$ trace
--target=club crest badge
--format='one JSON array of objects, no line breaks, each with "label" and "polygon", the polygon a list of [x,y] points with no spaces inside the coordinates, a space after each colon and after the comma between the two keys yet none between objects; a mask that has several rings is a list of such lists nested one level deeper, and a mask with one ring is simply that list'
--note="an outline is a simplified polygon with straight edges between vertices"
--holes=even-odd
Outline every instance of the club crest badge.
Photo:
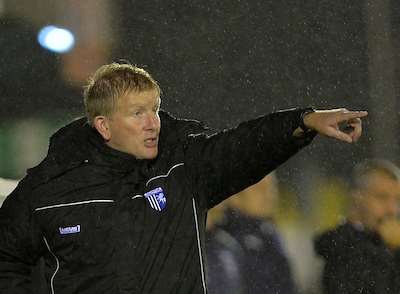
[{"label": "club crest badge", "polygon": [[162,211],[166,206],[167,202],[166,196],[162,188],[160,187],[158,187],[154,189],[145,193],[144,195],[147,200],[152,208],[158,211]]}]

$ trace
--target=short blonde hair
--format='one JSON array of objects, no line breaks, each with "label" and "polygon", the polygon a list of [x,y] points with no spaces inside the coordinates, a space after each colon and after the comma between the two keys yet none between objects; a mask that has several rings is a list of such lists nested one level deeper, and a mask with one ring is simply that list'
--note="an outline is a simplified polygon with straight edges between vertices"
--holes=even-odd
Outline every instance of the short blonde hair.
[{"label": "short blonde hair", "polygon": [[86,114],[89,124],[93,126],[95,116],[112,114],[116,107],[118,99],[129,92],[134,91],[140,92],[155,89],[160,93],[160,89],[158,84],[148,72],[142,68],[130,64],[112,63],[101,66],[90,78],[84,92],[84,102]]}]

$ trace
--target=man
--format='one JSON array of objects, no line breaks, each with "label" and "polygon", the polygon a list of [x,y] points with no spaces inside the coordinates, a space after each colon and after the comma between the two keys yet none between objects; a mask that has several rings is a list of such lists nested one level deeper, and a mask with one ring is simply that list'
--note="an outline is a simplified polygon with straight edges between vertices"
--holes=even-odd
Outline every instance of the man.
[{"label": "man", "polygon": [[[207,209],[217,204],[227,197],[258,181],[310,142],[317,132],[348,142],[355,142],[361,135],[361,117],[367,116],[367,112],[353,112],[342,109],[323,111],[296,109],[274,113],[242,124],[235,129],[208,136],[204,134],[204,127],[197,122],[180,120],[160,111],[160,90],[156,81],[144,70],[131,65],[114,63],[100,68],[94,75],[85,91],[85,105],[87,117],[73,122],[52,136],[47,157],[25,177],[13,193],[5,201],[0,211],[0,293],[30,293],[29,271],[41,256],[45,261],[45,275],[50,293],[206,293],[206,284],[203,246]],[[347,134],[338,129],[339,122],[347,122],[353,129]]]},{"label": "man", "polygon": [[316,252],[326,260],[323,276],[323,287],[326,294],[355,293],[378,294],[400,293],[400,223],[398,219],[399,215],[400,179],[400,170],[392,163],[381,160],[371,160],[360,164],[354,171],[351,199],[351,205],[347,220],[336,228],[323,234],[316,239],[315,244]]},{"label": "man", "polygon": [[245,279],[245,273],[241,265],[244,263],[247,257],[241,245],[236,238],[220,226],[221,221],[224,219],[225,206],[226,200],[218,205],[209,210],[207,216],[206,231],[206,242],[207,272],[207,289],[209,294],[218,293],[242,294],[249,293]]},{"label": "man", "polygon": [[[247,293],[255,294],[260,293],[266,294],[271,293],[291,294],[295,293],[295,286],[290,267],[288,258],[285,251],[281,237],[273,220],[276,209],[278,194],[277,180],[274,174],[269,174],[256,184],[240,192],[226,201],[229,208],[225,213],[225,217],[218,227],[229,234],[236,239],[245,253],[245,257],[241,259],[239,267],[244,277],[246,285]],[[212,274],[209,280],[213,280]]]}]

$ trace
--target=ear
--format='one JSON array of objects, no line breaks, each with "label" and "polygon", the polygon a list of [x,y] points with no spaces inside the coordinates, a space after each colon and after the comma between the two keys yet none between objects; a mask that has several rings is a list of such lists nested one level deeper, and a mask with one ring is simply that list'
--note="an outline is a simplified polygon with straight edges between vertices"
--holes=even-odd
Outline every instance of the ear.
[{"label": "ear", "polygon": [[109,141],[111,137],[111,133],[108,120],[107,117],[103,116],[96,116],[94,119],[94,126],[104,139],[105,141]]}]

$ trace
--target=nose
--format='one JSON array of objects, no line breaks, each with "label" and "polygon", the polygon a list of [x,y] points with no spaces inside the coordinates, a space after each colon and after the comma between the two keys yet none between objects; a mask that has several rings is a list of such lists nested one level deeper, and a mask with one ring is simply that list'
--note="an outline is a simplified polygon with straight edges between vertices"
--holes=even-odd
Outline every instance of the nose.
[{"label": "nose", "polygon": [[158,122],[158,114],[152,113],[148,113],[150,114],[146,115],[145,125],[145,129],[148,130],[153,130],[157,128]]},{"label": "nose", "polygon": [[399,212],[399,203],[396,201],[389,201],[387,204],[386,208],[386,212],[388,216],[393,217],[394,217],[398,216]]}]

